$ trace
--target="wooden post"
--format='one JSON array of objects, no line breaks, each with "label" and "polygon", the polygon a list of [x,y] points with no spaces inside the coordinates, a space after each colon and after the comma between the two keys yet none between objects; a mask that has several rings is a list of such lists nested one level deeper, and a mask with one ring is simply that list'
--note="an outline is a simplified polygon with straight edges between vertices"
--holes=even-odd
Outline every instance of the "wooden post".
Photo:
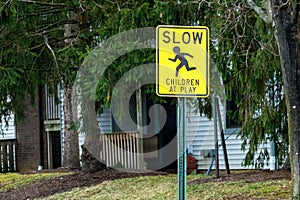
[{"label": "wooden post", "polygon": [[230,174],[230,171],[228,159],[227,150],[225,141],[224,132],[223,128],[221,115],[220,112],[219,101],[216,97],[215,99],[216,109],[217,109],[219,125],[219,129],[221,130],[221,139],[223,151],[225,164],[226,172],[228,174]]},{"label": "wooden post", "polygon": [[18,169],[17,154],[18,156],[18,147],[16,139],[14,142],[15,150],[15,158],[14,156],[15,162],[15,171],[19,170]]},{"label": "wooden post", "polygon": [[3,155],[3,146],[4,145],[0,144],[0,170],[1,174],[3,171],[2,164],[3,160],[1,155]]},{"label": "wooden post", "polygon": [[8,167],[7,152],[7,144],[5,141],[5,144],[3,146],[3,172],[8,172]]},{"label": "wooden post", "polygon": [[13,144],[14,146],[13,141],[10,141],[9,144],[9,171],[12,172],[14,171],[14,159],[13,154],[14,156],[13,151]]}]

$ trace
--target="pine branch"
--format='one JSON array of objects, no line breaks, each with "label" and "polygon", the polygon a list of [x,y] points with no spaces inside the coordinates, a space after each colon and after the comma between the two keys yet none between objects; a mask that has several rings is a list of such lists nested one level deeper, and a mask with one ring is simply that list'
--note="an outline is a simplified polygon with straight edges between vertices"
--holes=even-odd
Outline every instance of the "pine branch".
[{"label": "pine branch", "polygon": [[50,33],[56,32],[63,31],[63,28],[56,27],[58,28],[54,28],[46,30],[39,32],[34,32],[27,35],[27,37],[34,37],[44,35],[46,35]]},{"label": "pine branch", "polygon": [[34,51],[43,47],[44,45],[44,43],[40,43],[42,44],[39,44],[35,46],[29,48],[29,51]]},{"label": "pine branch", "polygon": [[3,3],[2,7],[0,9],[2,9],[7,5],[12,3],[12,0],[8,0],[4,3]]},{"label": "pine branch", "polygon": [[28,0],[20,0],[20,2],[34,4],[44,6],[56,6],[63,7],[67,5],[64,3],[50,3],[38,1]]},{"label": "pine branch", "polygon": [[66,9],[61,10],[63,9],[54,8],[50,9],[49,8],[44,11],[39,12],[35,13],[28,14],[20,17],[20,20],[23,20],[30,17],[41,16],[50,14],[61,13],[65,11],[70,11]]},{"label": "pine branch", "polygon": [[49,32],[50,31],[51,33],[51,29],[55,27],[57,27],[61,25],[70,24],[77,24],[80,22],[73,20],[62,20],[64,21],[59,21],[49,25],[36,27],[35,30],[34,30],[30,33],[28,33],[28,37],[39,35],[41,35],[45,33],[45,32]]}]

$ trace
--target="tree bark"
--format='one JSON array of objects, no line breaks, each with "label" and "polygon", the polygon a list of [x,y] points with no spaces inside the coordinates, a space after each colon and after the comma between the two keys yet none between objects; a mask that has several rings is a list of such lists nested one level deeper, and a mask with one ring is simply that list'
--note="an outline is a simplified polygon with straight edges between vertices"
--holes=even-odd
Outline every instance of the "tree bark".
[{"label": "tree bark", "polygon": [[79,154],[79,146],[78,135],[77,130],[75,125],[76,121],[77,111],[76,107],[74,110],[73,105],[77,105],[72,102],[73,101],[73,97],[75,97],[75,90],[72,85],[65,87],[64,94],[64,144],[63,165],[65,167],[74,168],[78,168],[80,167]]},{"label": "tree bark", "polygon": [[82,150],[82,156],[81,154],[82,165],[82,171],[86,173],[92,173],[103,170],[108,169],[105,163],[98,160],[98,159],[94,157],[92,153],[83,145],[81,146]]},{"label": "tree bark", "polygon": [[[80,168],[79,151],[79,145],[77,129],[76,123],[78,119],[77,115],[76,88],[73,83],[72,76],[72,72],[66,74],[64,85],[65,85],[64,92],[64,144],[63,165],[64,167],[75,168]],[[67,38],[65,41],[66,45],[70,48],[75,44],[77,37],[75,37],[79,32],[80,28],[79,28],[78,24],[66,24],[64,31]],[[76,20],[77,16],[75,12],[69,12],[69,20]]]},{"label": "tree bark", "polygon": [[87,100],[82,103],[82,110],[83,128],[85,135],[84,143],[82,146],[83,153],[81,157],[82,163],[82,168],[84,172],[88,172],[91,173],[105,169],[107,169],[106,162],[101,159],[100,152],[102,150],[103,144],[102,146],[102,141],[100,139],[100,135],[102,131],[98,124],[96,112],[95,107],[95,103],[96,102]]},{"label": "tree bark", "polygon": [[285,161],[281,169],[282,170],[291,172],[289,171],[291,171],[290,156],[288,156]]},{"label": "tree bark", "polygon": [[278,0],[276,1],[272,1],[272,9],[275,28],[275,33],[276,37],[281,61],[281,65],[283,76],[287,110],[289,135],[290,149],[290,153],[291,173],[293,185],[293,199],[300,199],[300,174],[299,176],[300,166],[299,154],[300,152],[300,62],[299,41],[296,34],[299,34],[298,25],[299,4],[296,0],[294,10],[292,13],[291,5],[287,2],[285,5],[282,1]]}]

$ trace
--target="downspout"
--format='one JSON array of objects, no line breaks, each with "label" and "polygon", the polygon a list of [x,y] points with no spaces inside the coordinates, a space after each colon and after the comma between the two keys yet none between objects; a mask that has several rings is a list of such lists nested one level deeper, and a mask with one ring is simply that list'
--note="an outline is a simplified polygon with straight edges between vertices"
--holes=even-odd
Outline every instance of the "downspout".
[{"label": "downspout", "polygon": [[38,98],[39,114],[39,118],[40,140],[40,165],[38,166],[38,170],[42,170],[43,168],[44,162],[44,158],[43,145],[44,145],[43,138],[44,140],[43,133],[44,133],[43,130],[44,129],[43,122],[44,121],[43,114],[43,91],[41,86],[38,86]]},{"label": "downspout", "polygon": [[[143,122],[142,105],[142,91],[141,87],[137,87],[139,88],[136,91],[136,106],[137,124],[137,129],[139,133],[139,139],[138,137],[139,142],[138,149],[138,158],[139,160],[137,164],[138,164],[137,169],[141,170],[145,168],[143,149],[143,133],[144,135],[143,128]],[[139,84],[138,82],[137,84]]]},{"label": "downspout", "polygon": [[[275,144],[274,137],[271,137],[270,140],[270,170],[276,170],[276,155]],[[275,97],[275,74],[272,81],[273,86],[272,89],[272,96],[273,94],[272,103],[274,105],[272,105],[275,110],[275,104],[277,103]],[[276,130],[275,125],[274,123],[274,133],[272,134],[276,134]]]},{"label": "downspout", "polygon": [[62,90],[59,83],[59,93],[60,105],[59,103],[60,107],[59,114],[61,129],[60,131],[61,151],[61,166],[63,166],[63,162],[64,162],[63,158],[64,150],[64,116],[63,112],[64,108],[63,110],[64,104],[64,95],[63,88]]}]

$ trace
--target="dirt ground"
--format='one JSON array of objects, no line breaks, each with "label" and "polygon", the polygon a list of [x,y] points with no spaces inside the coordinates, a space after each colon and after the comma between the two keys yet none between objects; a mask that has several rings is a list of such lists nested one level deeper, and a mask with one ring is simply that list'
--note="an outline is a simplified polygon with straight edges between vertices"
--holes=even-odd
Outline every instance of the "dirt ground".
[{"label": "dirt ground", "polygon": [[[211,182],[219,182],[240,181],[244,181],[247,183],[255,183],[263,181],[284,179],[289,180],[290,180],[290,173],[289,171],[281,170],[274,171],[266,170],[250,170],[246,171],[236,171],[230,174],[231,175],[226,175],[222,173],[219,178],[215,178],[199,179],[192,182],[190,183],[195,184],[197,184]],[[212,172],[211,175],[213,174]]]},{"label": "dirt ground", "polygon": [[[79,187],[86,187],[95,185],[99,184],[104,181],[109,180],[132,177],[142,176],[167,175],[167,173],[163,172],[151,172],[135,173],[125,172],[114,170],[104,170],[93,174],[83,173],[79,171],[73,170],[73,174],[60,177],[54,178],[47,180],[43,180],[27,185],[21,187],[17,189],[10,189],[6,192],[0,193],[0,199],[6,200],[15,199],[33,199],[39,197],[44,197],[52,195],[58,193],[69,191],[74,188]],[[220,178],[215,178],[201,179],[188,183],[191,184],[197,184],[209,182],[228,181],[234,181],[243,180],[247,182],[251,183],[269,180],[284,179],[290,179],[290,172],[284,171],[272,171],[266,170],[256,171],[248,171],[236,173],[233,173],[230,175],[225,175],[221,174]],[[43,170],[43,172],[58,172],[56,171],[66,172],[71,171],[66,169],[60,169],[56,170]]]}]

